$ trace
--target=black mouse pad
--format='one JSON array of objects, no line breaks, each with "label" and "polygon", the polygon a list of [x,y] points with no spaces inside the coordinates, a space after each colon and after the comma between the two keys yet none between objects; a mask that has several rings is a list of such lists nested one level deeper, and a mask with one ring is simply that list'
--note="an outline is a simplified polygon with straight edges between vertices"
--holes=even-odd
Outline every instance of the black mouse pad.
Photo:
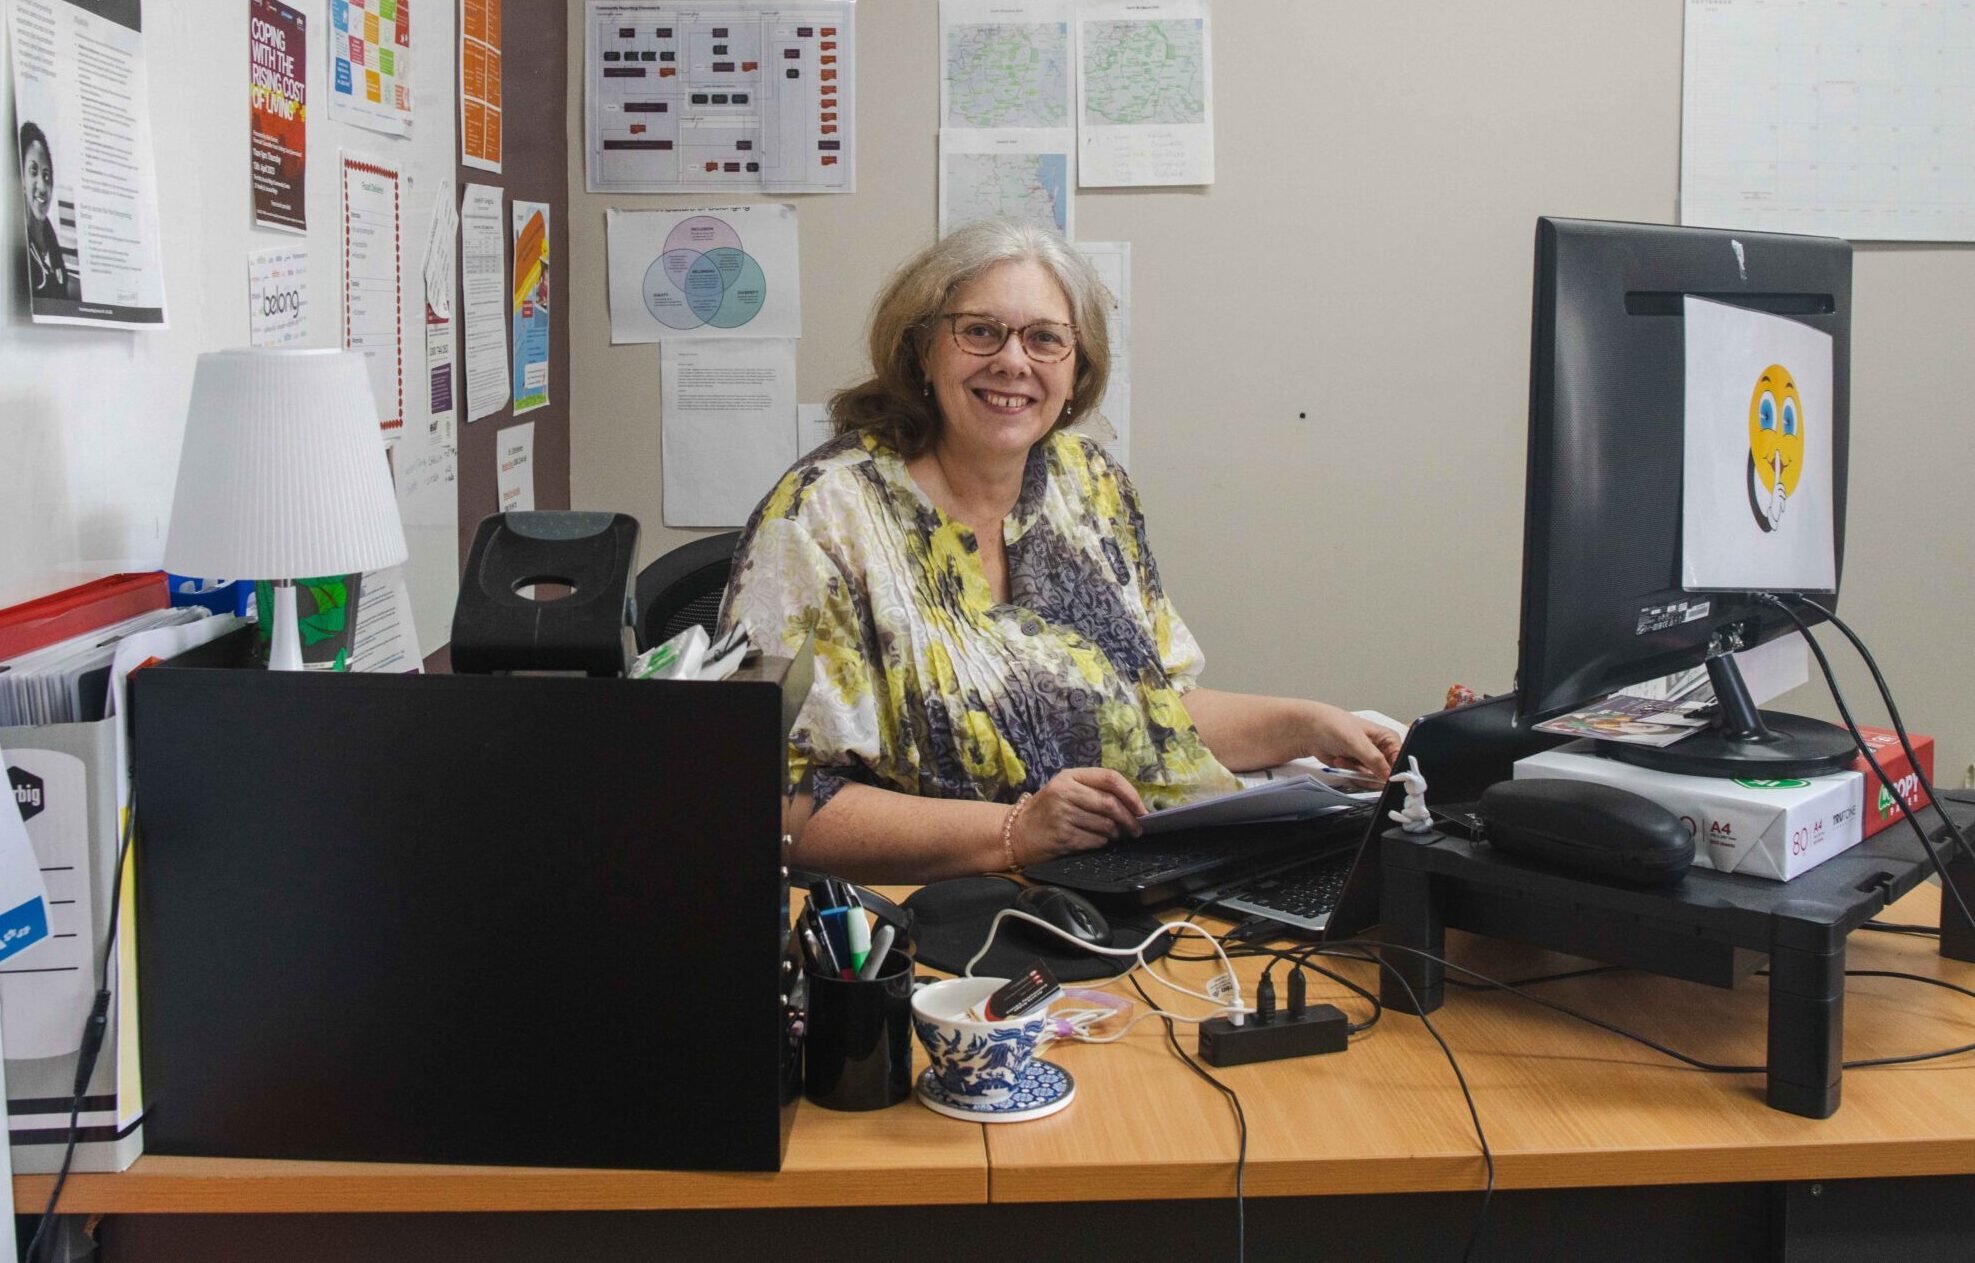
[{"label": "black mouse pad", "polygon": [[[903,903],[916,916],[916,957],[921,965],[958,975],[986,940],[995,913],[1012,906],[1023,885],[1001,876],[955,878],[923,886]],[[1038,959],[1046,963],[1060,981],[1068,983],[1117,977],[1133,964],[1132,958],[1102,956],[1078,949],[1036,927],[1012,919],[1003,923],[990,949],[974,969],[979,976],[1013,977]],[[1160,921],[1147,915],[1107,914],[1112,947],[1133,947],[1155,931]],[[1144,951],[1148,961],[1165,955],[1175,937],[1169,933],[1154,940]]]}]

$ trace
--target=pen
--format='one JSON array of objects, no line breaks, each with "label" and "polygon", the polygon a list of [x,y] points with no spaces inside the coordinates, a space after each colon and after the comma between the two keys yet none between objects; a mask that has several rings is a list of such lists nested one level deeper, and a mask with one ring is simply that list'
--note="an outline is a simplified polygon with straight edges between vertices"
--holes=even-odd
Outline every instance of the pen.
[{"label": "pen", "polygon": [[835,966],[841,977],[848,978],[854,976],[848,965],[851,954],[851,949],[848,925],[851,915],[850,909],[842,907],[823,908],[819,914],[823,931],[822,935],[828,946]]},{"label": "pen", "polygon": [[855,904],[847,911],[846,924],[851,969],[860,973],[867,961],[873,942],[870,925],[861,906]]},{"label": "pen", "polygon": [[1320,766],[1319,771],[1324,774],[1372,784],[1385,784],[1385,779],[1360,772],[1331,766]]},{"label": "pen", "polygon": [[813,930],[804,925],[802,933],[811,967],[819,972],[825,971],[823,953],[816,935]]},{"label": "pen", "polygon": [[858,975],[860,979],[871,980],[876,978],[895,938],[895,932],[891,924],[881,924],[873,936],[870,951]]}]

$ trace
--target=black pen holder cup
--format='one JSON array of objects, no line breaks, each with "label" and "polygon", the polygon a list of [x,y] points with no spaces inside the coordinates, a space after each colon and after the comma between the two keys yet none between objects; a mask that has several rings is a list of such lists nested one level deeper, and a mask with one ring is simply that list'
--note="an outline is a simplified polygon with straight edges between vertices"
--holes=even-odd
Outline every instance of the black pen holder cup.
[{"label": "black pen holder cup", "polygon": [[847,980],[825,976],[811,969],[807,974],[808,1005],[804,1060],[805,1093],[809,1100],[827,1108],[850,1111],[882,1109],[905,1101],[911,1094],[912,1054],[911,1005],[914,961],[907,953],[893,951],[886,956],[877,979]]}]

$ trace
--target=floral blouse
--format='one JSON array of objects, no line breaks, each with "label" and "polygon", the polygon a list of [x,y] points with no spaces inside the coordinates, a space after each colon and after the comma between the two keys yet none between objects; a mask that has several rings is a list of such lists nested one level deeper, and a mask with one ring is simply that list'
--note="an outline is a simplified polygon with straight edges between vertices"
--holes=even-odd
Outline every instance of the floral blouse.
[{"label": "floral blouse", "polygon": [[913,481],[901,456],[873,435],[844,434],[797,463],[754,512],[736,556],[720,622],[744,624],[753,643],[768,652],[792,653],[814,632],[816,681],[791,736],[791,777],[807,776],[818,810],[848,781],[926,796],[1008,802],[1068,767],[1104,766],[1124,774],[1152,809],[1239,785],[1203,744],[1181,700],[1202,669],[1202,653],[1162,590],[1135,490],[1098,445],[1060,431],[1031,449],[1017,503],[1003,522],[1010,600],[993,601],[972,528],[944,516]]}]

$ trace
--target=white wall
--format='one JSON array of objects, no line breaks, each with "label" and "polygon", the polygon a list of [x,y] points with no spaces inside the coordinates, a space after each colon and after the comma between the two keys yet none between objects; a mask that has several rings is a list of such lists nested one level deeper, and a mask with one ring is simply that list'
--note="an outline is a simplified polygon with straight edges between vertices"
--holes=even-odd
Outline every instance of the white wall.
[{"label": "white wall", "polygon": [[[1079,237],[1134,243],[1133,462],[1167,585],[1208,652],[1208,681],[1220,687],[1305,693],[1407,716],[1435,706],[1455,680],[1489,692],[1510,688],[1516,655],[1533,227],[1538,214],[1674,223],[1678,207],[1682,0],[1502,0],[1482,6],[1402,0],[1376,5],[1219,0],[1214,25],[1218,183],[1206,189],[1082,191],[1076,208]],[[1966,579],[1975,545],[1969,480],[1975,411],[1975,247],[1863,246],[1855,260],[1851,497],[1844,603],[1884,666],[1911,727],[1941,737],[1940,780],[1956,785],[1975,754],[1975,598]],[[860,372],[863,317],[884,276],[934,235],[938,33],[933,0],[861,0],[858,193],[799,199],[806,326],[799,359],[800,397],[816,401]],[[603,209],[694,204],[694,199],[586,195],[582,186],[581,17],[571,7],[572,503],[630,511],[643,521],[648,558],[691,536],[661,528],[656,348],[608,345]],[[1845,690],[1866,723],[1882,714],[1861,671],[1845,668]],[[1817,685],[1784,701],[1811,714],[1834,714]]]},{"label": "white wall", "polygon": [[[8,315],[0,327],[0,604],[10,604],[115,571],[156,569],[161,559],[194,363],[199,352],[248,344],[247,254],[298,241],[296,235],[253,229],[249,179],[247,0],[147,0],[144,31],[169,327],[161,333],[30,325],[19,255],[20,174],[9,138],[0,181],[0,285]],[[338,346],[340,313],[339,150],[344,147],[398,163],[414,177],[404,191],[405,287],[406,371],[407,430],[425,417],[417,366],[423,362],[420,265],[434,188],[455,166],[455,5],[427,3],[415,6],[412,61],[417,115],[411,140],[400,139],[329,121],[327,102],[328,0],[286,0],[307,15],[309,90],[307,199],[311,346]],[[414,555],[408,572],[422,641],[428,651],[445,640],[457,581],[456,527],[407,531]],[[11,43],[0,44],[0,114],[14,133]]]}]

